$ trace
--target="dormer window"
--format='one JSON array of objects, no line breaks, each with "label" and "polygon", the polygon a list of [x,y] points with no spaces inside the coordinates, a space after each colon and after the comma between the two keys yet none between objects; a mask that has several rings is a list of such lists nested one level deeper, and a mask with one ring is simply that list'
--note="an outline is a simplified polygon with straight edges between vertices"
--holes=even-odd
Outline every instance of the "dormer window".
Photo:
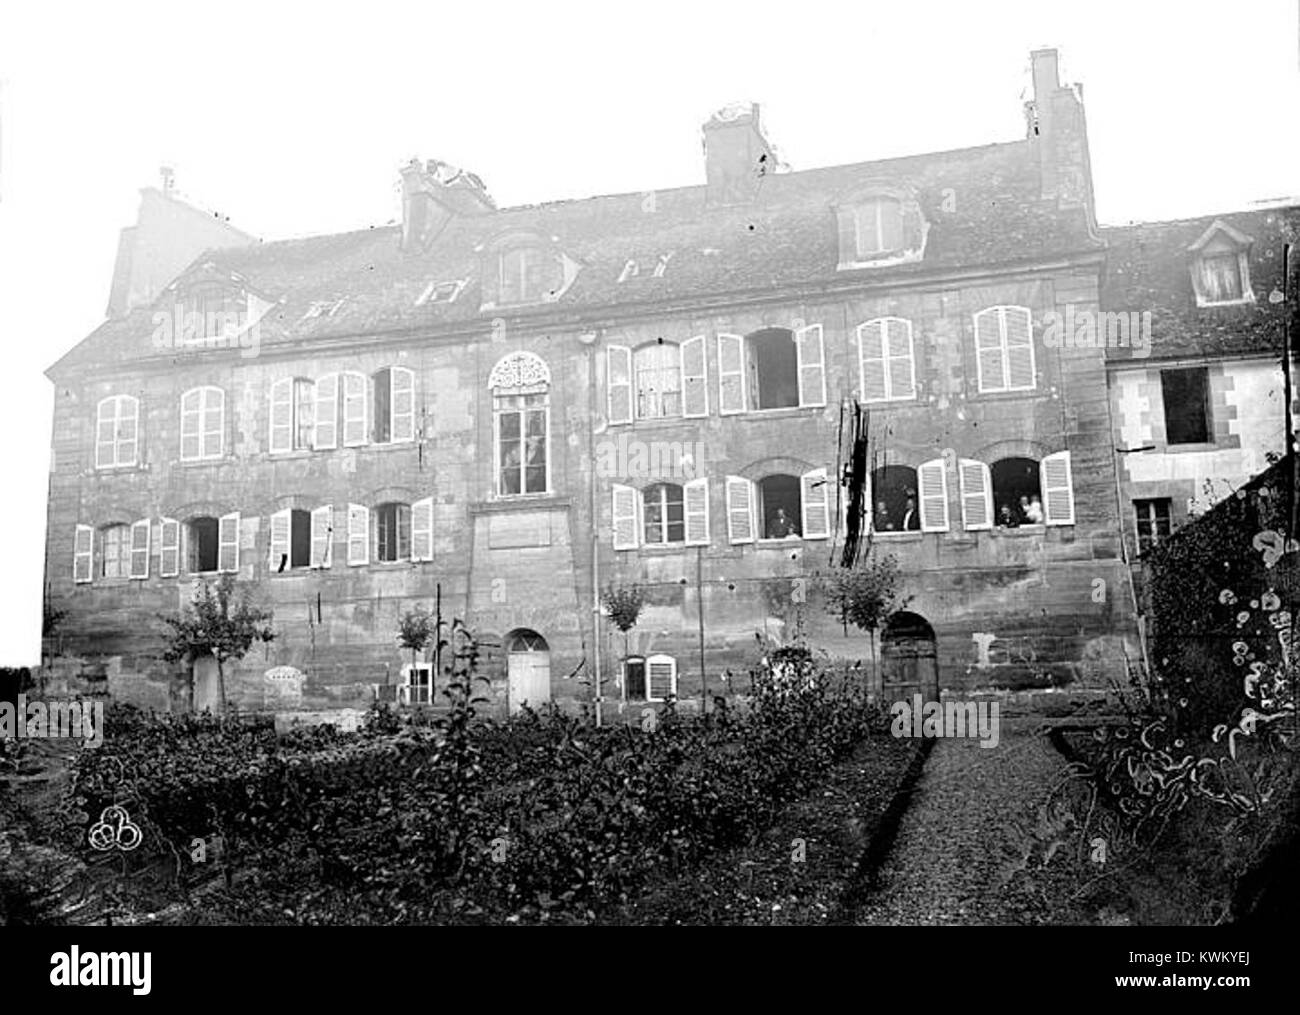
[{"label": "dormer window", "polygon": [[541,249],[529,246],[503,251],[500,256],[500,302],[504,304],[540,302],[544,296],[546,279],[545,258]]},{"label": "dormer window", "polygon": [[901,250],[903,245],[902,206],[898,199],[883,198],[870,201],[854,210],[857,260],[866,260]]},{"label": "dormer window", "polygon": [[836,207],[839,230],[839,270],[915,262],[922,258],[929,225],[922,213],[915,195],[905,191],[890,190],[885,192],[861,192],[850,197]]},{"label": "dormer window", "polygon": [[1253,239],[1220,220],[1216,220],[1191,247],[1192,261],[1190,269],[1198,306],[1215,306],[1254,302],[1254,297],[1250,284],[1248,255]]}]

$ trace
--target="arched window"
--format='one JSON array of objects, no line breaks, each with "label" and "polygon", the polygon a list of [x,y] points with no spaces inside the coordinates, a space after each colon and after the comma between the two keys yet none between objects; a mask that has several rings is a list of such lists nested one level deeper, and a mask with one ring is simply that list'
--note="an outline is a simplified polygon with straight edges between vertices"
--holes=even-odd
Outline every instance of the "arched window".
[{"label": "arched window", "polygon": [[191,573],[214,572],[218,570],[219,554],[219,519],[211,516],[201,516],[190,519],[186,528],[188,551],[188,569]]},{"label": "arched window", "polygon": [[377,506],[374,511],[375,545],[375,559],[380,562],[393,562],[409,560],[411,553],[411,510],[408,504],[391,502]]},{"label": "arched window", "polygon": [[916,468],[900,465],[891,465],[878,468],[871,473],[872,523],[875,532],[921,531],[921,515],[918,494],[918,478]]},{"label": "arched window", "polygon": [[680,347],[674,343],[668,343],[660,339],[658,343],[641,346],[634,351],[633,358],[636,401],[636,417],[642,419],[671,418],[682,415]]},{"label": "arched window", "polygon": [[1040,476],[1040,463],[1032,458],[1012,457],[995,461],[990,468],[991,475],[995,521],[996,526],[1008,528],[1045,523]]},{"label": "arched window", "polygon": [[181,400],[181,461],[187,461],[220,458],[224,452],[224,391],[213,385],[191,389],[183,394]]},{"label": "arched window", "polygon": [[646,544],[680,543],[685,541],[684,492],[682,486],[670,483],[658,483],[646,488],[643,495],[644,540]]},{"label": "arched window", "polygon": [[100,549],[100,562],[99,573],[101,578],[127,578],[130,574],[131,531],[129,526],[122,524],[116,524],[101,528],[99,541]]},{"label": "arched window", "polygon": [[129,394],[105,397],[98,404],[96,418],[96,443],[95,458],[96,468],[109,468],[135,465],[137,461],[139,401]]},{"label": "arched window", "polygon": [[549,370],[541,359],[534,354],[521,352],[506,356],[495,366],[489,378],[489,386],[493,392],[497,483],[497,495],[504,497],[547,493],[549,489]]},{"label": "arched window", "polygon": [[[269,564],[273,573],[279,573],[287,570],[322,565],[313,561],[313,512],[297,508],[282,510],[271,515],[270,524],[271,547]],[[321,525],[318,519],[317,528]]]},{"label": "arched window", "polygon": [[761,525],[762,539],[778,539],[801,536],[802,532],[801,525],[802,506],[801,495],[801,482],[799,477],[778,474],[765,477],[757,483],[759,517]]}]

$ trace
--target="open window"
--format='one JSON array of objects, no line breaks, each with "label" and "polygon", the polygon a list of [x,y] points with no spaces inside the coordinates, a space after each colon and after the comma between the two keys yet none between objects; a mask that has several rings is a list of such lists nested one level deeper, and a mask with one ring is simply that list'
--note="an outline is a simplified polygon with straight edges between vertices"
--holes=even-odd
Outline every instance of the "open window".
[{"label": "open window", "polygon": [[637,419],[675,418],[682,416],[681,351],[679,345],[660,340],[656,343],[641,346],[633,352],[633,370]]},{"label": "open window", "polygon": [[917,471],[909,466],[891,465],[878,468],[871,473],[871,491],[874,502],[872,509],[872,524],[876,533],[892,533],[921,530],[921,516],[918,495],[918,484]]},{"label": "open window", "polygon": [[313,513],[302,509],[286,509],[272,514],[270,521],[270,558],[268,563],[272,573],[281,573],[291,570],[313,567],[312,551],[313,537]]},{"label": "open window", "polygon": [[101,578],[127,578],[130,573],[130,555],[131,539],[129,526],[122,524],[116,524],[101,528],[99,536],[100,557],[98,573]]},{"label": "open window", "polygon": [[1045,519],[1041,493],[1040,462],[1027,458],[1013,457],[999,460],[993,463],[990,470],[994,511],[994,524],[1001,528],[1012,528],[1028,525],[1043,524]]},{"label": "open window", "polygon": [[1210,420],[1208,368],[1203,367],[1182,369],[1162,370],[1160,374],[1166,426],[1166,441],[1168,445],[1203,444],[1212,442],[1212,429]]},{"label": "open window", "polygon": [[272,454],[312,448],[313,442],[316,395],[315,382],[310,379],[298,377],[289,377],[276,380],[270,387],[270,424],[269,447]]},{"label": "open window", "polygon": [[373,404],[373,422],[372,439],[374,443],[400,443],[415,440],[414,372],[404,367],[384,367],[372,376]]},{"label": "open window", "polygon": [[757,483],[758,505],[758,514],[761,524],[761,539],[781,539],[802,536],[801,518],[802,514],[801,483],[798,477],[778,474],[765,477]]},{"label": "open window", "polygon": [[188,554],[187,569],[190,573],[216,572],[218,568],[220,541],[220,523],[218,518],[209,516],[201,516],[190,519],[186,527],[186,534]]},{"label": "open window", "polygon": [[803,406],[820,406],[826,404],[824,345],[821,325],[811,325],[794,331],[784,328],[765,328],[745,336],[722,334],[718,336],[720,412],[725,415],[752,410],[758,411]]},{"label": "open window", "polygon": [[411,507],[406,504],[393,502],[379,505],[374,512],[375,544],[375,559],[379,562],[396,562],[409,560],[411,556]]}]

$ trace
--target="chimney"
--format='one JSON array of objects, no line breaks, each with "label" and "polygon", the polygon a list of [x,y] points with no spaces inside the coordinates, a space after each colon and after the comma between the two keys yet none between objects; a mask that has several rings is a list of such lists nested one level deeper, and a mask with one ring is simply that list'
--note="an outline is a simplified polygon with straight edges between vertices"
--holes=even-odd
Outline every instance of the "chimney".
[{"label": "chimney", "polygon": [[1095,222],[1091,171],[1081,85],[1061,85],[1058,52],[1054,47],[1031,51],[1033,99],[1026,104],[1027,136],[1037,155],[1041,182],[1041,196],[1048,200],[1056,200],[1060,208],[1085,207]]},{"label": "chimney", "polygon": [[776,170],[776,155],[762,132],[758,104],[727,106],[716,113],[702,126],[706,165],[707,197],[709,205],[746,203],[755,196],[762,178]]},{"label": "chimney", "polygon": [[487,214],[497,209],[478,176],[436,160],[429,160],[424,166],[415,158],[400,170],[403,196],[402,217],[402,249],[407,250],[424,249],[439,234],[451,217],[458,215],[469,216]]}]

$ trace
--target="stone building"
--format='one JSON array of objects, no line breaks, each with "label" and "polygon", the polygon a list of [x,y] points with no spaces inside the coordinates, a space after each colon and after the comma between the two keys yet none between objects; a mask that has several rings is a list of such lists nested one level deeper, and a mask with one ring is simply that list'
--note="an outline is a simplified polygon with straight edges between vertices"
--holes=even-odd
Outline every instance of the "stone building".
[{"label": "stone building", "polygon": [[[403,168],[401,226],[262,244],[210,242],[152,299],[114,302],[111,318],[48,371],[57,389],[47,543],[48,596],[64,610],[60,666],[104,673],[120,694],[165,701],[185,679],[160,659],[159,613],[179,609],[196,578],[232,572],[276,613],[277,640],[254,650],[226,680],[234,701],[249,705],[358,705],[378,696],[426,700],[428,675],[396,647],[397,617],[417,604],[465,620],[476,633],[498,703],[588,700],[598,667],[610,713],[631,702],[700,695],[702,665],[712,690],[748,688],[742,674],[773,646],[798,640],[851,661],[870,656],[865,636],[845,633],[823,607],[814,577],[838,557],[844,538],[843,413],[856,399],[870,429],[871,552],[897,557],[910,601],[880,638],[886,673],[932,691],[1097,684],[1135,654],[1117,519],[1118,498],[1104,352],[1043,340],[1066,313],[1097,313],[1107,251],[1095,223],[1084,111],[1077,87],[1059,83],[1055,50],[1035,51],[1024,138],[980,147],[800,172],[784,171],[753,107],[723,109],[704,126],[704,186],[497,209],[478,177],[435,161]],[[595,612],[599,589],[635,585],[646,597],[640,620],[625,638]]]}]

